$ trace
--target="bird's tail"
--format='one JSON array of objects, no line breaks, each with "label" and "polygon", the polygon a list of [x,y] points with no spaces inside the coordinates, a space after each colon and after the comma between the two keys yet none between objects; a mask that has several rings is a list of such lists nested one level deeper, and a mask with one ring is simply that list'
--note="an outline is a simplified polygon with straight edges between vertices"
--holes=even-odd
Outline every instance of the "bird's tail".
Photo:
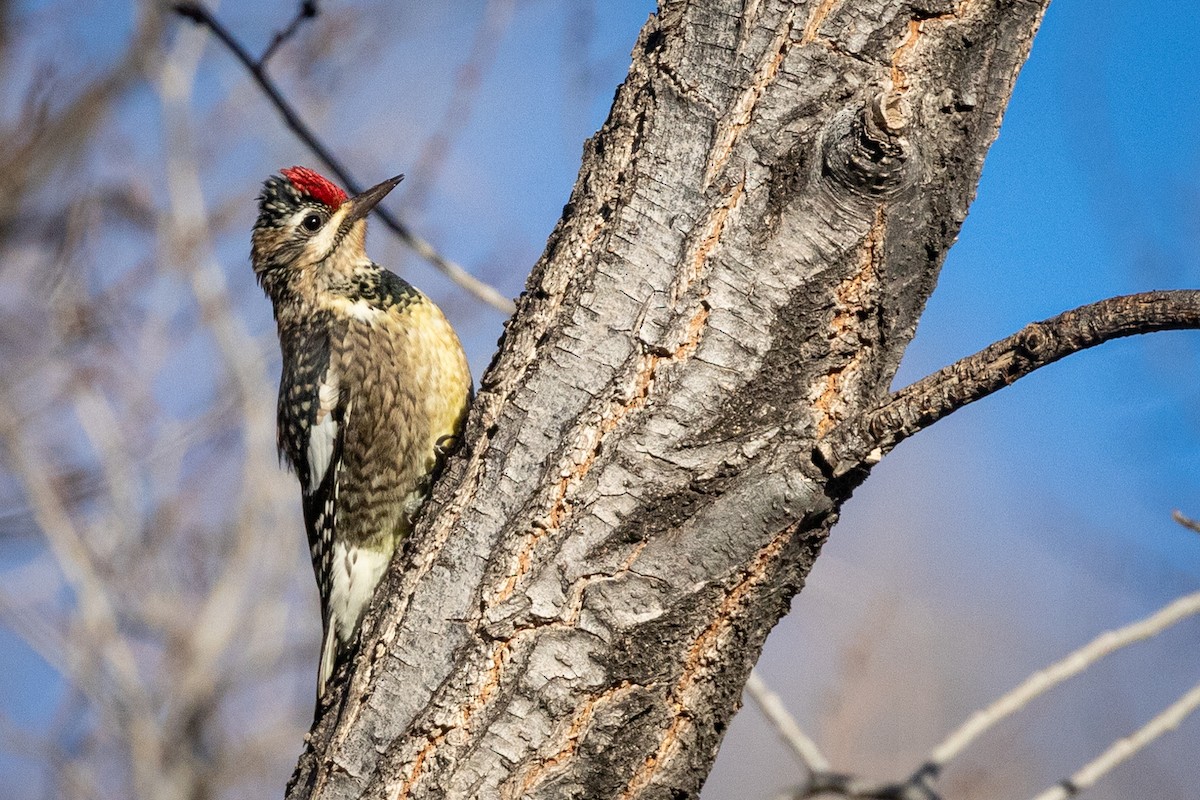
[{"label": "bird's tail", "polygon": [[318,705],[325,694],[327,685],[337,666],[340,656],[341,644],[336,634],[335,625],[327,623],[324,627],[324,633],[319,668],[317,687],[317,697]]},{"label": "bird's tail", "polygon": [[330,590],[323,598],[324,633],[318,679],[318,701],[322,698],[334,673],[343,661],[351,657],[356,649],[360,622],[386,569],[395,546],[390,540],[386,546],[379,549],[335,543],[333,547],[332,570],[328,585]]}]

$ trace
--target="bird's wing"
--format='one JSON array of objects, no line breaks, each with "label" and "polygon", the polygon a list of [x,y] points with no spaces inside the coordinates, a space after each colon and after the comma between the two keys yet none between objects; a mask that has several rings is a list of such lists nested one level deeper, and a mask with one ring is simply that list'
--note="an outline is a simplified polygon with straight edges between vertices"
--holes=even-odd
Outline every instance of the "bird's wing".
[{"label": "bird's wing", "polygon": [[350,410],[348,391],[339,385],[338,376],[331,364],[319,382],[315,399],[315,413],[310,424],[307,452],[307,483],[303,496],[303,509],[313,563],[324,607],[330,591],[332,548],[337,522],[338,484],[346,426]]}]

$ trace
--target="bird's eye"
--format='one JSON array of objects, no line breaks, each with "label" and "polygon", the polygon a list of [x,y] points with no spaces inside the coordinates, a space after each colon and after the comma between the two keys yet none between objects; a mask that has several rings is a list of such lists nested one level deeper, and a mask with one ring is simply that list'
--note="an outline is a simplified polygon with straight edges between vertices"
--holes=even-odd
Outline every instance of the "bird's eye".
[{"label": "bird's eye", "polygon": [[310,213],[303,218],[301,224],[304,229],[310,232],[315,232],[321,227],[322,221],[320,216],[315,213]]}]

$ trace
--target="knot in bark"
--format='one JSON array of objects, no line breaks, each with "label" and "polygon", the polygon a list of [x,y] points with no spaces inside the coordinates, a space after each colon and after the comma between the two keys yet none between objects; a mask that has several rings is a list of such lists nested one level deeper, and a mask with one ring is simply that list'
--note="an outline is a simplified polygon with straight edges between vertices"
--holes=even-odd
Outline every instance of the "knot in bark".
[{"label": "knot in bark", "polygon": [[1045,330],[1043,325],[1039,323],[1032,323],[1019,333],[1019,339],[1014,350],[1015,355],[1026,361],[1037,359],[1050,342],[1049,331]]},{"label": "knot in bark", "polygon": [[907,124],[907,115],[900,95],[885,90],[860,106],[846,108],[833,117],[823,135],[823,173],[841,188],[854,194],[874,198],[891,197],[912,184],[912,143],[904,134]]}]

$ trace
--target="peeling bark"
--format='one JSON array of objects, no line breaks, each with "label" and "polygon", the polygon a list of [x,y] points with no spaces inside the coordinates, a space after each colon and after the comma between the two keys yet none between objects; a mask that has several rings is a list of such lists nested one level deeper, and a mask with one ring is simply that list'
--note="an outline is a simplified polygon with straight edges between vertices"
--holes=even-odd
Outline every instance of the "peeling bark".
[{"label": "peeling bark", "polygon": [[288,791],[289,798],[673,798],[697,795],[765,637],[801,586],[843,502],[877,459],[868,419],[888,398],[889,384],[973,196],[982,164],[1046,3],[1017,0],[809,0],[666,2],[642,30],[608,120],[586,146],[579,179],[482,383],[464,441],[365,625],[363,651],[336,707],[324,709]]}]

